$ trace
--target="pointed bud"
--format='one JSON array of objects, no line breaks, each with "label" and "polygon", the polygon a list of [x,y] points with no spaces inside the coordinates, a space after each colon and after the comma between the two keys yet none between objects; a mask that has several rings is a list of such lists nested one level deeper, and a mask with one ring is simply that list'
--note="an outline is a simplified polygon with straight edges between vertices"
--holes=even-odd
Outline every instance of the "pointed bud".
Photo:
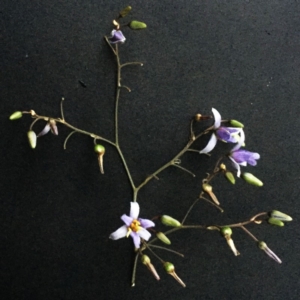
[{"label": "pointed bud", "polygon": [[292,217],[291,217],[288,215],[279,211],[275,210],[274,210],[269,213],[272,218],[286,222],[292,221]]},{"label": "pointed bud", "polygon": [[254,174],[248,173],[244,173],[243,172],[242,177],[247,183],[257,186],[263,186],[263,182],[253,175]]},{"label": "pointed bud", "polygon": [[162,232],[157,232],[156,235],[156,237],[164,243],[168,245],[172,244],[171,243],[171,242],[167,236]]},{"label": "pointed bud", "polygon": [[232,172],[227,171],[225,174],[226,179],[230,182],[230,183],[235,184],[235,178]]},{"label": "pointed bud", "polygon": [[124,17],[128,15],[132,9],[132,7],[130,6],[128,6],[126,7],[120,11],[119,15],[121,16],[119,17]]},{"label": "pointed bud", "polygon": [[105,153],[105,147],[99,144],[96,144],[94,148],[94,150],[98,155],[98,161],[100,169],[101,174],[104,174],[103,159],[103,157]]},{"label": "pointed bud", "polygon": [[184,287],[186,287],[185,283],[181,280],[175,272],[175,268],[173,264],[169,262],[165,262],[163,266],[167,273],[171,275],[176,281]]},{"label": "pointed bud", "polygon": [[229,122],[233,127],[244,128],[244,125],[240,122],[236,120],[230,120]]},{"label": "pointed bud", "polygon": [[278,263],[282,263],[282,262],[278,256],[270,249],[268,247],[266,243],[262,241],[259,241],[258,243],[258,247],[266,253],[267,255]]},{"label": "pointed bud", "polygon": [[31,130],[27,132],[28,139],[30,146],[32,149],[36,148],[37,138],[37,137],[34,131]]},{"label": "pointed bud", "polygon": [[284,225],[284,223],[280,220],[273,218],[269,218],[268,221],[269,224],[279,226],[279,227],[283,227]]},{"label": "pointed bud", "polygon": [[163,224],[167,226],[178,227],[182,226],[181,225],[181,223],[177,220],[167,215],[162,215],[160,219]]},{"label": "pointed bud", "polygon": [[147,28],[147,25],[145,23],[138,21],[134,20],[129,23],[129,27],[133,30],[138,30]]},{"label": "pointed bud", "polygon": [[208,193],[211,198],[216,205],[220,205],[220,203],[217,198],[215,194],[214,194],[212,190],[212,186],[206,183],[205,182],[202,186],[203,190],[207,193]]},{"label": "pointed bud", "polygon": [[155,268],[151,263],[151,262],[150,258],[146,255],[142,255],[141,260],[143,264],[147,266],[148,269],[153,275],[157,280],[160,280],[160,278]]},{"label": "pointed bud", "polygon": [[23,115],[21,111],[17,111],[13,113],[9,118],[11,120],[16,120],[21,118],[22,116]]}]

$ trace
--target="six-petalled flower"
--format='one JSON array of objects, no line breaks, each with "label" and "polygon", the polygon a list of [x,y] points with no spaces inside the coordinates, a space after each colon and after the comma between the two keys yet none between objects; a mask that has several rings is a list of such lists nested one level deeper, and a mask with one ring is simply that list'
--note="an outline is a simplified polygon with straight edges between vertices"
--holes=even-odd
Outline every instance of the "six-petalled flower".
[{"label": "six-petalled flower", "polygon": [[125,214],[122,215],[121,218],[125,225],[124,225],[110,235],[109,238],[115,240],[125,237],[132,236],[135,247],[140,249],[141,239],[148,241],[151,236],[151,234],[145,229],[150,227],[154,227],[155,225],[151,220],[138,218],[140,208],[138,202],[131,202],[130,217]]}]

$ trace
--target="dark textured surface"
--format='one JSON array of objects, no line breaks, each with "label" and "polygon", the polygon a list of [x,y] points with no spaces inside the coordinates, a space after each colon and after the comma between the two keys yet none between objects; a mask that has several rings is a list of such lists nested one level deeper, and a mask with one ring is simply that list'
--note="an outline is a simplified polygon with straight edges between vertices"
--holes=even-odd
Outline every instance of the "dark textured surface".
[{"label": "dark textured surface", "polygon": [[[131,189],[120,160],[115,150],[108,145],[105,157],[105,175],[100,177],[91,138],[74,134],[64,152],[62,145],[69,129],[59,126],[60,136],[48,135],[38,140],[38,146],[34,151],[28,147],[26,132],[30,124],[29,116],[14,122],[7,121],[12,111],[34,109],[37,113],[59,117],[59,98],[65,97],[65,117],[71,124],[113,139],[113,125],[115,65],[113,56],[102,38],[112,30],[110,23],[119,9],[128,4],[124,1],[42,0],[22,1],[5,1],[1,8],[1,79],[0,126],[1,130],[0,273],[2,299],[226,299],[299,299],[300,292],[299,277],[299,165],[300,91],[299,86],[300,10],[299,1],[286,0],[248,1],[233,0],[179,1],[131,1],[133,17],[148,23],[148,30],[141,32],[126,31],[127,42],[121,46],[121,61],[143,60],[144,67],[128,67],[123,74],[124,83],[132,88],[132,94],[122,90],[120,105],[120,142],[135,181],[139,182],[176,154],[188,139],[189,119],[196,113],[209,114],[212,107],[216,107],[224,117],[242,120],[246,124],[247,148],[262,155],[257,167],[248,169],[264,181],[264,187],[258,189],[240,181],[233,187],[220,178],[215,189],[225,210],[223,214],[201,202],[190,215],[190,223],[221,224],[244,220],[257,212],[278,209],[293,215],[294,221],[281,229],[265,225],[251,227],[254,234],[267,242],[284,262],[279,266],[263,254],[243,232],[236,230],[233,237],[242,256],[234,257],[221,237],[215,232],[182,231],[172,235],[172,248],[184,253],[183,259],[163,251],[159,252],[164,259],[174,262],[178,274],[188,285],[183,289],[155,263],[162,279],[157,283],[143,265],[138,266],[136,288],[129,288],[133,257],[131,240],[124,239],[114,242],[108,239],[109,234],[121,225],[120,215],[129,212]],[[141,216],[150,218],[163,212],[181,218],[199,192],[201,179],[217,159],[217,154],[210,158],[189,152],[183,158],[183,165],[197,174],[196,180],[176,168],[169,168],[140,192]],[[44,124],[37,123],[35,129],[39,130]]]}]

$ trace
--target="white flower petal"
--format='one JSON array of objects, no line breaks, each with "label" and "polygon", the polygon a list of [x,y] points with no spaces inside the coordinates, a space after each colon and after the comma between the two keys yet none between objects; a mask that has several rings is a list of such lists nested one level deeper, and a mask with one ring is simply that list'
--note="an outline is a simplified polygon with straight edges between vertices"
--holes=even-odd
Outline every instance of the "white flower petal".
[{"label": "white flower petal", "polygon": [[124,225],[121,227],[111,234],[110,234],[109,238],[115,240],[125,237],[127,234],[127,227],[128,226]]},{"label": "white flower petal", "polygon": [[151,235],[146,229],[142,228],[137,232],[140,237],[145,240],[148,241],[151,236]]},{"label": "white flower petal", "polygon": [[229,156],[229,158],[232,162],[235,169],[237,169],[237,177],[240,177],[241,173],[240,166],[234,159]]},{"label": "white flower petal", "polygon": [[245,141],[245,135],[243,130],[241,130],[240,133],[240,140],[239,138],[237,145],[236,143],[235,147],[230,151],[233,152],[237,150],[242,147]]},{"label": "white flower petal", "polygon": [[131,202],[130,215],[131,218],[136,219],[138,218],[139,214],[139,209],[140,211],[139,204],[136,202]]},{"label": "white flower petal", "polygon": [[215,122],[214,123],[214,129],[216,129],[220,127],[221,125],[221,116],[220,114],[216,109],[212,108],[212,110],[214,117]]},{"label": "white flower petal", "polygon": [[217,138],[215,134],[213,133],[206,147],[199,152],[200,154],[204,153],[208,153],[213,150],[217,143]]}]

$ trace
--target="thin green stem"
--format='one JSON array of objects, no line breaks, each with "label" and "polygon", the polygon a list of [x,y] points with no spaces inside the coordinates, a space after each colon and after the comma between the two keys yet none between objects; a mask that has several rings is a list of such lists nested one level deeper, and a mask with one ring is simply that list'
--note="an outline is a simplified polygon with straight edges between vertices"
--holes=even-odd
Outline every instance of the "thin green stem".
[{"label": "thin green stem", "polygon": [[136,272],[137,264],[137,260],[139,256],[139,253],[137,253],[134,260],[134,265],[132,275],[131,283],[131,287],[134,287],[135,285]]},{"label": "thin green stem", "polygon": [[188,173],[194,177],[196,177],[196,175],[187,169],[175,163],[171,165],[175,167],[176,167]]},{"label": "thin green stem", "polygon": [[240,228],[241,228],[253,239],[257,242],[259,242],[259,240],[248,230],[243,226],[240,226]]},{"label": "thin green stem", "polygon": [[184,256],[183,254],[168,248],[156,245],[149,245],[147,246],[163,250],[170,252],[171,252],[178,255],[179,256],[184,257]]},{"label": "thin green stem", "polygon": [[66,149],[66,146],[69,139],[75,132],[76,134],[76,131],[72,131],[67,137],[64,142],[63,148]]},{"label": "thin green stem", "polygon": [[122,64],[120,67],[122,68],[129,65],[138,65],[143,66],[143,63],[141,62],[129,62]]}]

